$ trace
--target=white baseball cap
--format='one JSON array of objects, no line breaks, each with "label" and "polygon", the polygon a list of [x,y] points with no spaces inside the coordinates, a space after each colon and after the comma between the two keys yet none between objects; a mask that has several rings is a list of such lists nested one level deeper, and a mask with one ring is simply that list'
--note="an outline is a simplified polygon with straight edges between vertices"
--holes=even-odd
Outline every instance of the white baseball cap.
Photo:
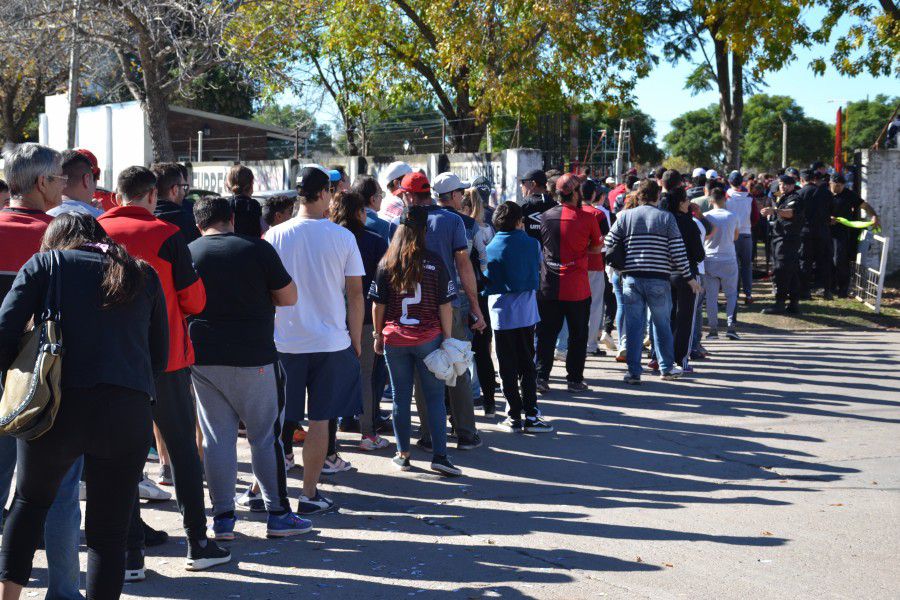
[{"label": "white baseball cap", "polygon": [[607,177],[605,180],[605,184],[607,185],[614,186],[615,184],[615,179],[612,177]]},{"label": "white baseball cap", "polygon": [[695,178],[706,174],[706,170],[702,167],[698,167],[694,169],[692,173],[692,177]]},{"label": "white baseball cap", "polygon": [[449,193],[457,190],[466,189],[471,187],[471,183],[462,181],[457,175],[453,173],[446,172],[440,174],[435,177],[432,183],[432,189],[435,194],[439,195]]},{"label": "white baseball cap", "polygon": [[706,176],[708,180],[715,179],[719,178],[719,175],[716,170],[712,169],[711,169],[707,171],[706,172]]},{"label": "white baseball cap", "polygon": [[402,177],[407,174],[411,173],[412,169],[410,165],[402,161],[396,161],[391,163],[380,173],[380,177],[382,186],[386,186],[390,182]]}]

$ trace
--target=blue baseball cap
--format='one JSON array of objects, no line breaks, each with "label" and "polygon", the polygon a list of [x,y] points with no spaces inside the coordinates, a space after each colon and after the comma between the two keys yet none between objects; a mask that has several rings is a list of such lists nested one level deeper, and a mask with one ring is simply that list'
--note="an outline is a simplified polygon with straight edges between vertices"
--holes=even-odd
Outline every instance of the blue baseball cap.
[{"label": "blue baseball cap", "polygon": [[329,170],[328,173],[329,177],[329,181],[333,183],[336,182],[341,181],[342,177],[340,172],[337,170]]}]

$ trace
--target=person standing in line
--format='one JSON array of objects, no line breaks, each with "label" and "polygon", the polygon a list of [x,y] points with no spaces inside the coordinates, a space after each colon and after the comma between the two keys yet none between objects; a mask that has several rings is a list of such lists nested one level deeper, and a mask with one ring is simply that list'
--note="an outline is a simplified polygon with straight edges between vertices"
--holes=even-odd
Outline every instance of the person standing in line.
[{"label": "person standing in line", "polygon": [[653,323],[654,346],[656,350],[662,380],[676,379],[683,374],[682,368],[674,364],[674,351],[671,324],[672,295],[669,280],[672,272],[681,273],[694,293],[699,293],[700,287],[692,276],[683,241],[675,219],[670,213],[658,209],[659,187],[655,181],[644,180],[639,186],[637,193],[637,207],[623,212],[611,229],[605,243],[608,257],[623,249],[625,256],[624,268],[621,272],[624,310],[628,372],[623,379],[626,383],[636,385],[641,383],[641,351],[648,309]]},{"label": "person standing in line", "polygon": [[295,203],[295,199],[284,195],[277,195],[266,198],[262,210],[262,218],[267,229],[280,224],[292,218],[292,215]]},{"label": "person standing in line", "polygon": [[[120,597],[125,573],[126,540],[130,515],[152,435],[151,399],[154,394],[154,375],[165,368],[168,347],[165,302],[158,278],[148,264],[133,258],[107,235],[91,215],[71,213],[56,218],[46,230],[40,251],[23,266],[0,307],[0,372],[9,368],[18,354],[21,336],[31,316],[42,313],[51,283],[57,287],[65,351],[60,380],[62,401],[52,427],[37,440],[18,440],[18,475],[15,496],[4,528],[0,558],[0,593],[4,599],[17,599],[30,578],[32,564],[50,506],[75,463],[84,460],[87,492],[85,531],[88,551],[86,592],[89,599],[114,599]],[[77,534],[72,551],[77,562]]]},{"label": "person standing in line", "polygon": [[801,259],[800,263],[801,297],[810,300],[812,291],[820,283],[823,287],[823,296],[825,300],[833,300],[832,283],[833,257],[831,232],[830,230],[834,198],[823,179],[823,175],[812,169],[806,169],[801,174],[802,187],[799,192],[800,200],[805,212],[803,226],[801,232]]},{"label": "person standing in line", "polygon": [[369,293],[373,301],[374,351],[385,356],[393,392],[393,423],[398,451],[392,462],[402,471],[411,470],[410,455],[411,420],[410,411],[414,375],[418,376],[428,410],[424,418],[429,419],[432,450],[431,469],[445,476],[459,476],[463,472],[448,459],[446,448],[446,411],[444,401],[445,384],[426,367],[425,358],[440,348],[443,340],[451,337],[453,321],[451,301],[457,290],[440,257],[427,249],[425,241],[429,213],[423,206],[411,206],[404,211],[387,252],[380,264]]},{"label": "person standing in line", "polygon": [[410,165],[402,161],[394,161],[388,165],[379,175],[379,177],[385,192],[378,215],[384,220],[390,222],[401,214],[405,206],[403,200],[399,197],[400,189],[400,184],[404,176],[413,172]]},{"label": "person standing in line", "polygon": [[320,493],[318,486],[320,474],[347,471],[353,466],[338,455],[336,447],[337,420],[341,415],[362,413],[360,357],[364,306],[362,282],[366,272],[352,232],[324,218],[331,199],[328,173],[321,165],[309,164],[300,169],[298,211],[296,217],[267,231],[264,237],[275,249],[298,289],[297,305],[277,307],[275,321],[275,344],[286,375],[285,430],[293,434],[293,427],[302,420],[308,392],[308,427],[303,448],[303,489],[298,501],[297,514],[306,515],[334,509],[334,501]]},{"label": "person standing in line", "polygon": [[234,228],[236,234],[256,238],[260,238],[262,234],[262,208],[259,202],[252,197],[254,185],[254,176],[252,171],[244,165],[237,164],[232,166],[226,177],[226,187],[233,195],[229,200],[232,206],[234,218]]},{"label": "person standing in line", "polygon": [[[605,356],[606,352],[599,348],[599,338],[600,330],[604,320],[604,310],[606,294],[606,283],[605,266],[603,253],[588,253],[588,275],[591,294],[587,343],[587,352],[594,356]],[[608,219],[608,213],[601,209],[595,207],[593,203],[596,199],[596,184],[589,179],[581,183],[581,194],[583,199],[582,210],[594,216],[597,220],[601,236],[601,244],[610,227]]]},{"label": "person standing in line", "polygon": [[795,187],[795,181],[792,176],[784,175],[780,178],[779,190],[780,194],[775,206],[763,208],[762,213],[772,224],[772,247],[774,263],[773,281],[775,289],[775,304],[762,310],[763,314],[799,313],[800,288],[799,273],[800,249],[800,234],[803,224],[803,212],[802,200]]},{"label": "person standing in line", "polygon": [[208,300],[202,312],[191,319],[189,332],[197,355],[191,373],[203,439],[205,471],[212,504],[213,530],[216,541],[233,541],[236,521],[234,493],[238,466],[236,448],[239,421],[245,424],[254,476],[260,487],[268,515],[266,527],[267,537],[286,537],[310,531],[311,523],[289,511],[281,434],[281,414],[284,407],[283,380],[273,339],[275,306],[290,306],[297,302],[297,289],[271,245],[257,237],[239,235],[234,232],[235,217],[231,199],[208,197],[197,201],[192,209],[202,236],[189,245],[193,263],[207,290]]},{"label": "person standing in line", "polygon": [[75,150],[67,150],[62,153],[62,170],[67,179],[62,195],[61,205],[50,210],[47,214],[53,217],[66,213],[75,212],[87,214],[96,218],[104,212],[92,205],[93,197],[96,190],[96,181],[91,162],[86,156]]},{"label": "person standing in line", "polygon": [[[367,295],[361,338],[362,342],[360,355],[363,401],[362,414],[359,418],[359,430],[361,434],[359,449],[367,451],[379,450],[389,446],[389,441],[377,434],[378,422],[380,416],[379,403],[386,384],[387,372],[383,360],[377,365],[378,356],[374,352],[371,344],[365,343],[373,336],[372,309],[371,301]],[[388,246],[387,241],[364,225],[366,214],[366,202],[359,193],[349,191],[337,193],[331,202],[330,219],[353,233],[363,262],[365,273],[362,281],[364,294],[370,288],[380,261],[386,253]],[[342,420],[355,419],[356,415],[343,415]]]},{"label": "person standing in line", "polygon": [[729,339],[740,339],[735,329],[738,291],[738,266],[735,250],[735,242],[739,235],[739,220],[735,214],[726,209],[727,201],[724,192],[720,189],[713,189],[712,196],[714,209],[703,215],[714,227],[713,234],[706,239],[704,246],[706,255],[705,264],[705,274],[706,303],[708,327],[707,339],[718,339],[718,303],[719,289],[723,291],[726,299],[727,335]]},{"label": "person standing in line", "polygon": [[9,185],[2,179],[0,179],[0,209],[6,208],[9,204],[9,202],[11,197]]},{"label": "person standing in line", "polygon": [[[469,308],[465,312],[458,297],[453,300],[453,320],[452,337],[461,340],[469,340],[469,329],[479,331],[485,327],[485,321],[477,301],[477,286],[469,251],[469,245],[463,220],[460,216],[434,204],[432,200],[430,182],[425,174],[416,172],[404,176],[399,187],[407,206],[420,206],[425,208],[428,220],[425,242],[428,250],[440,256],[452,280],[460,282]],[[467,372],[457,378],[456,386],[449,387],[450,408],[457,439],[457,450],[470,450],[480,447],[483,443],[476,428],[470,376]],[[426,404],[417,402],[417,407],[420,417],[420,438],[416,445],[428,452],[432,451]],[[391,230],[395,232],[400,219],[391,222]]]},{"label": "person standing in line", "polygon": [[534,169],[521,178],[520,182],[523,199],[521,203],[524,219],[526,233],[539,241],[541,240],[541,214],[558,205],[547,188],[548,180],[547,174],[542,169]]},{"label": "person standing in line", "polygon": [[356,177],[350,189],[352,191],[361,195],[365,203],[365,227],[374,232],[383,238],[385,242],[389,242],[390,236],[390,229],[389,222],[381,218],[378,213],[382,205],[384,193],[373,176],[363,174]]},{"label": "person standing in line", "polygon": [[728,177],[729,186],[726,195],[728,210],[738,218],[738,237],[735,242],[735,251],[738,267],[739,289],[743,289],[745,304],[753,304],[752,289],[752,218],[753,199],[743,186],[743,177],[741,173],[735,170],[730,173]]},{"label": "person standing in line", "polygon": [[552,431],[553,427],[542,419],[537,405],[534,333],[535,326],[540,320],[537,301],[537,291],[540,285],[541,253],[540,244],[525,233],[521,206],[513,202],[504,202],[494,211],[494,223],[497,233],[486,248],[485,285],[496,340],[497,354],[504,396],[507,402],[507,418],[503,424],[510,432],[540,433]]},{"label": "person standing in line", "polygon": [[564,320],[569,328],[569,348],[566,359],[567,389],[571,392],[584,392],[590,390],[583,380],[591,299],[591,292],[588,275],[588,254],[601,252],[601,235],[597,218],[581,209],[580,181],[573,174],[561,175],[556,184],[556,195],[559,205],[545,212],[541,222],[541,237],[543,256],[538,303],[541,319],[537,329],[537,390],[543,393],[549,391],[549,378],[553,363],[555,346]]},{"label": "person standing in line", "polygon": [[190,207],[185,203],[185,196],[190,187],[185,178],[183,166],[177,163],[157,163],[152,166],[152,170],[157,179],[157,188],[158,200],[154,209],[154,216],[163,221],[177,226],[183,235],[185,243],[189,244],[200,236]]},{"label": "person standing in line", "polygon": [[[156,396],[152,409],[153,417],[169,453],[177,503],[182,516],[188,544],[187,570],[201,570],[228,562],[231,554],[207,538],[205,502],[201,464],[195,439],[196,413],[190,390],[190,367],[195,359],[185,317],[202,312],[206,302],[205,287],[192,266],[189,250],[177,227],[153,216],[157,201],[158,183],[153,171],[135,165],[126,169],[118,176],[117,187],[118,206],[106,212],[98,220],[111,239],[124,246],[130,254],[149,263],[159,276],[165,298],[169,329],[169,354],[165,371],[157,376],[155,382]],[[137,581],[145,579],[144,558],[144,530],[140,515],[139,497],[136,489],[129,533],[126,580]]]},{"label": "person standing in line", "polygon": [[[19,270],[40,249],[42,237],[53,218],[44,212],[59,206],[67,179],[61,167],[61,155],[51,148],[32,143],[25,143],[9,149],[5,154],[4,170],[10,185],[12,194],[6,207],[0,209],[0,301],[7,295]],[[82,473],[83,459],[77,459],[60,483],[58,491],[47,515],[44,530],[44,539],[48,565],[48,597],[64,600],[80,600],[78,547],[81,522],[81,510],[79,502],[79,483]],[[6,506],[17,461],[17,442],[13,436],[0,436],[0,506]]]}]

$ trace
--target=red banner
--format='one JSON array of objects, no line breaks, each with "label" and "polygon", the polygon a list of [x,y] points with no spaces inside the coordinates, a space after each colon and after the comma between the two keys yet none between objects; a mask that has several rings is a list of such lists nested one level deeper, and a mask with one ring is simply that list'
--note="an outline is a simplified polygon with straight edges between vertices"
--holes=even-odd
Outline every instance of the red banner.
[{"label": "red banner", "polygon": [[837,111],[836,121],[834,155],[834,168],[836,173],[843,173],[843,117],[841,108],[839,107]]}]

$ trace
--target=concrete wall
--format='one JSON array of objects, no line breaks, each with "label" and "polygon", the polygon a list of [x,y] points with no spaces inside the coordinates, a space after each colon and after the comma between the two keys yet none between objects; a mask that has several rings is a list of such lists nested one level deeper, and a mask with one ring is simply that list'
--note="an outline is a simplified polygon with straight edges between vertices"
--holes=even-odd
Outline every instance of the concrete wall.
[{"label": "concrete wall", "polygon": [[860,185],[859,192],[862,198],[878,212],[881,220],[883,233],[892,239],[887,272],[891,273],[900,269],[900,149],[881,149],[879,150],[860,150]]},{"label": "concrete wall", "polygon": [[[293,189],[297,170],[297,161],[290,159],[282,160],[258,161],[245,161],[241,163],[251,169],[254,175],[254,192],[271,191],[277,191]],[[234,162],[230,161],[218,161],[216,162],[186,163],[190,174],[190,183],[192,188],[214,192],[223,195],[230,195],[230,191],[225,189],[225,179]]]}]

